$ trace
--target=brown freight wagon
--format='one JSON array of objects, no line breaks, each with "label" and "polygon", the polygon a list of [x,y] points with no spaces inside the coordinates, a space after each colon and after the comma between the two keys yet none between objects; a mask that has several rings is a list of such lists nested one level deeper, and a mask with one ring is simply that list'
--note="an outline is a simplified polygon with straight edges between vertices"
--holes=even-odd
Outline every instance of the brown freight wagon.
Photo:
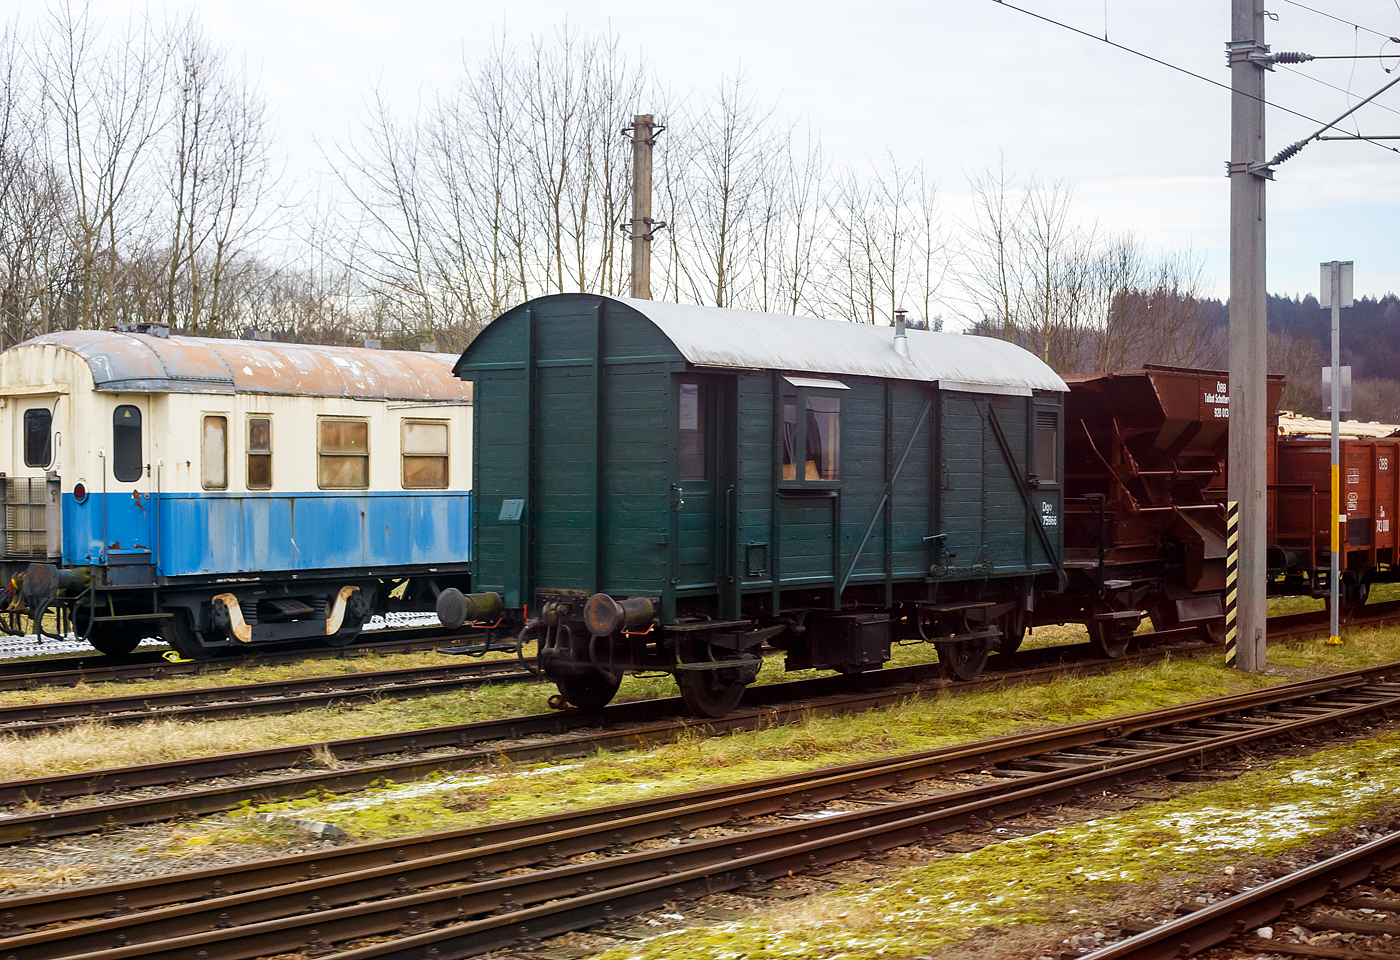
[{"label": "brown freight wagon", "polygon": [[[1150,364],[1138,371],[1070,379],[1065,418],[1065,565],[1068,582],[1064,595],[1040,599],[1036,620],[1074,619],[1063,606],[1078,606],[1084,620],[1125,642],[1146,612],[1158,630],[1194,625],[1211,640],[1223,638],[1225,567],[1225,485],[1230,395],[1227,373]],[[1270,378],[1268,402],[1272,428],[1284,380]],[[1269,476],[1274,474],[1271,442]]]},{"label": "brown freight wagon", "polygon": [[[1307,437],[1276,439],[1277,476],[1271,473],[1268,564],[1271,575],[1271,594],[1326,596],[1331,591],[1327,583],[1331,549],[1331,467],[1329,438]],[[1343,439],[1340,443],[1340,493],[1339,516],[1345,516],[1341,592],[1344,607],[1364,603],[1370,582],[1395,579],[1397,565],[1395,518],[1400,511],[1400,487],[1395,478],[1400,465],[1400,439]]]}]

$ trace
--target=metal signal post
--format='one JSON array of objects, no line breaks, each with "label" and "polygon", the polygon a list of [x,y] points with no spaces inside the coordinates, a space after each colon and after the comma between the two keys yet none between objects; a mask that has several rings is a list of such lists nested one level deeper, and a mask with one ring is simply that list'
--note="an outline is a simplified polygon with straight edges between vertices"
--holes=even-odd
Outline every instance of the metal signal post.
[{"label": "metal signal post", "polygon": [[1331,429],[1330,446],[1331,478],[1331,562],[1329,579],[1330,587],[1330,629],[1328,645],[1341,644],[1339,627],[1341,572],[1341,544],[1345,534],[1346,514],[1342,512],[1341,493],[1339,428],[1341,411],[1346,401],[1339,352],[1340,307],[1352,307],[1353,263],[1333,261],[1321,264],[1320,306],[1331,309],[1331,365],[1329,373]]}]

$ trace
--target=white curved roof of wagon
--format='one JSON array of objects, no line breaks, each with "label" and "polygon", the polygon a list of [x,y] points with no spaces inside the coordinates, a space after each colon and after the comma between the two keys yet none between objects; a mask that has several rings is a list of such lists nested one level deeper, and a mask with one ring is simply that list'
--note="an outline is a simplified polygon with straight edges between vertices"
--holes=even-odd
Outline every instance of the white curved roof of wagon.
[{"label": "white curved roof of wagon", "polygon": [[1007,342],[991,338],[915,330],[908,330],[909,361],[895,351],[892,327],[817,318],[618,298],[657,326],[691,364],[704,367],[776,370],[832,375],[846,375],[937,382],[945,389],[1026,395],[1035,390],[1066,392],[1068,386],[1049,366],[1029,352]]},{"label": "white curved roof of wagon", "polygon": [[131,392],[290,395],[434,402],[471,402],[471,386],[451,375],[455,355],[191,337],[162,337],[106,331],[76,330],[41,335],[18,346],[47,346],[77,354],[87,362],[98,392]]}]

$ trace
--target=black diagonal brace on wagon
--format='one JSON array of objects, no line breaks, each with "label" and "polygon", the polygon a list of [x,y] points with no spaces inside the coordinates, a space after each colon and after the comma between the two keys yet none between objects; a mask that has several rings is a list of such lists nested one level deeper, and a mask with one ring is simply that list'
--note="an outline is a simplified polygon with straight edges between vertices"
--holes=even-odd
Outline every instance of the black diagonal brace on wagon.
[{"label": "black diagonal brace on wagon", "polygon": [[1002,428],[994,406],[990,402],[987,407],[989,421],[1011,475],[1024,502],[1042,546],[1057,575],[1059,588],[1062,592],[1067,584],[1062,561],[1054,549],[1035,506],[1030,488],[1017,463]]},{"label": "black diagonal brace on wagon", "polygon": [[839,600],[870,537],[876,524],[891,497],[893,487],[899,478],[908,456],[932,405],[932,396],[927,396],[918,417],[905,443],[896,466],[871,517],[861,540],[852,555],[837,587],[836,596]]}]

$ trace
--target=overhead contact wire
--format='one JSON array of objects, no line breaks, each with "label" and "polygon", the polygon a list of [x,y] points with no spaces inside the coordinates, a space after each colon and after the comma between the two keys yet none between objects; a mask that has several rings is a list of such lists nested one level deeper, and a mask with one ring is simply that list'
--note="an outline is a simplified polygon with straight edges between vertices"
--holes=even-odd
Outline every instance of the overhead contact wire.
[{"label": "overhead contact wire", "polygon": [[1331,14],[1295,0],[1283,0],[1283,2],[1357,29],[1363,30],[1391,41],[1400,44],[1400,39],[1387,33],[1373,29]]},{"label": "overhead contact wire", "polygon": [[[1181,66],[1096,35],[1071,25],[1002,0],[991,0],[995,3],[1034,18],[1115,48],[1241,96],[1313,123],[1324,124],[1323,129],[1311,137],[1285,148],[1279,155],[1285,160],[1292,156],[1306,144],[1352,112],[1355,108],[1328,124],[1314,117],[1248,93],[1234,90],[1231,86],[1200,74]],[[1400,154],[1400,150],[1366,137],[1356,137],[1387,151]],[[1357,108],[1364,105],[1393,84],[1389,84],[1359,104]],[[1275,160],[1270,164],[1283,161]]]}]

